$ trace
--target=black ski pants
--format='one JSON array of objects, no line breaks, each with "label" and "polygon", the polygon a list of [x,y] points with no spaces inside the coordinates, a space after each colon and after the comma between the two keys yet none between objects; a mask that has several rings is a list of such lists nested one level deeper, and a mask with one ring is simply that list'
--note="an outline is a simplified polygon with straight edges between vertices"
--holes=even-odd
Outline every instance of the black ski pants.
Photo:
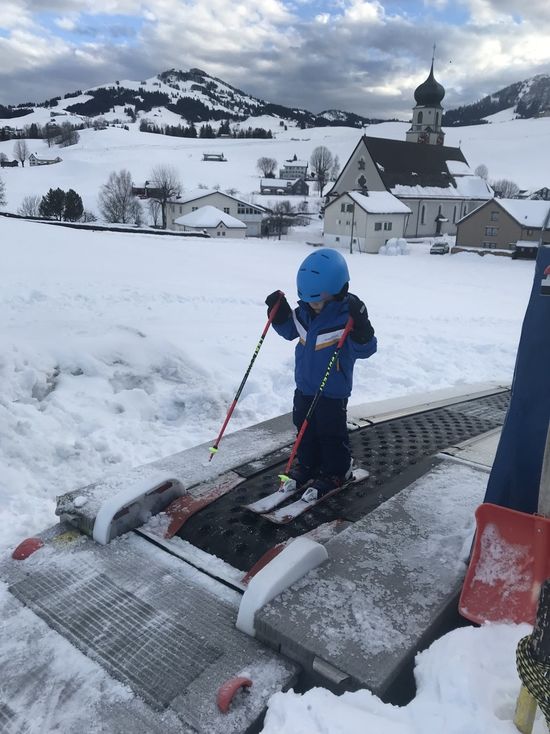
[{"label": "black ski pants", "polygon": [[[310,419],[297,452],[298,461],[303,465],[318,471],[328,476],[344,476],[350,466],[351,460],[351,455],[347,425],[347,398],[337,399],[321,396]],[[293,409],[293,422],[298,431],[302,425],[314,397],[304,395],[300,390],[296,389],[294,394]]]}]

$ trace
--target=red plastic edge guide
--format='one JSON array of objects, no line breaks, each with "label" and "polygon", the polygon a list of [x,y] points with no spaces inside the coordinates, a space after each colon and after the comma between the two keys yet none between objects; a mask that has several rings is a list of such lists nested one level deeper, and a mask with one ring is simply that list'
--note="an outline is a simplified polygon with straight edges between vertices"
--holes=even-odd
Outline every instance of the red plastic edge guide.
[{"label": "red plastic edge guide", "polygon": [[12,558],[15,560],[24,560],[34,553],[35,551],[44,546],[44,542],[39,537],[32,537],[24,540],[18,545],[12,553]]},{"label": "red plastic edge guide", "polygon": [[228,713],[232,701],[235,695],[241,688],[245,689],[252,686],[252,680],[246,677],[238,676],[227,681],[221,685],[218,691],[216,700],[218,708],[222,713]]}]

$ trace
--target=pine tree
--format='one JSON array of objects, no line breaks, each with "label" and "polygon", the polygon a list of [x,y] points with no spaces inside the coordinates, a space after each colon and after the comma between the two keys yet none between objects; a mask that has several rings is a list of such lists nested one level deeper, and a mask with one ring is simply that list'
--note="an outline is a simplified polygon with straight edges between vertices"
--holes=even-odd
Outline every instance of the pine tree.
[{"label": "pine tree", "polygon": [[65,198],[65,202],[63,216],[64,221],[78,221],[82,216],[84,209],[82,199],[80,195],[72,189],[69,189],[66,193]]},{"label": "pine tree", "polygon": [[42,198],[39,209],[40,216],[47,218],[54,218],[62,221],[64,212],[66,193],[60,188],[55,189],[50,188],[46,195]]}]

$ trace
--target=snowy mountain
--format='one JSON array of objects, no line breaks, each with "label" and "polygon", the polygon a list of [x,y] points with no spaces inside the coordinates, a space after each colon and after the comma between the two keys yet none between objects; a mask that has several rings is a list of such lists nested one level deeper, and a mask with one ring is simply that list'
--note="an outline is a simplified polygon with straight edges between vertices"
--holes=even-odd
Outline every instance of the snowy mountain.
[{"label": "snowy mountain", "polygon": [[117,112],[121,118],[133,121],[137,117],[145,117],[153,111],[166,111],[187,124],[220,120],[241,121],[251,117],[269,116],[280,119],[281,123],[292,122],[302,127],[337,126],[359,127],[381,121],[338,110],[332,110],[318,114],[302,109],[290,108],[254,97],[199,69],[193,68],[187,71],[173,69],[162,72],[155,77],[140,81],[118,80],[109,84],[66,94],[63,98],[57,97],[38,104],[27,103],[14,106],[0,107],[0,119],[23,118],[17,124],[25,124],[25,118],[39,107],[49,108],[53,115],[69,113],[81,117],[97,117]]},{"label": "snowy mountain", "polygon": [[550,114],[550,74],[541,74],[526,80],[512,84],[470,105],[462,106],[456,109],[445,112],[443,116],[443,125],[448,126],[459,126],[483,123],[487,117],[506,110],[511,110],[514,116],[521,118],[532,118]]}]

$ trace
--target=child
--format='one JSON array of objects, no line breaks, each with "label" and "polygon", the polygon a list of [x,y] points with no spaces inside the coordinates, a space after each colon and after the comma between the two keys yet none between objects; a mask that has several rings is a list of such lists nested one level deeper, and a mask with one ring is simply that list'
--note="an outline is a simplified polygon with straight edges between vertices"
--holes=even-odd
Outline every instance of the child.
[{"label": "child", "polygon": [[[324,376],[339,339],[350,316],[353,320],[353,328],[342,346],[337,363],[334,365],[297,451],[298,462],[289,474],[299,488],[312,482],[303,498],[313,502],[342,485],[351,475],[352,461],[347,426],[347,402],[352,390],[353,367],[356,359],[369,357],[377,351],[377,341],[364,303],[356,296],[348,292],[349,272],[345,258],[336,250],[323,248],[312,253],[304,261],[297,272],[298,307],[292,311],[284,295],[272,323],[277,332],[287,340],[299,339],[295,352],[295,377],[296,387],[293,404],[293,423],[299,431]],[[265,298],[269,313],[280,297],[280,291],[276,291]]]}]

